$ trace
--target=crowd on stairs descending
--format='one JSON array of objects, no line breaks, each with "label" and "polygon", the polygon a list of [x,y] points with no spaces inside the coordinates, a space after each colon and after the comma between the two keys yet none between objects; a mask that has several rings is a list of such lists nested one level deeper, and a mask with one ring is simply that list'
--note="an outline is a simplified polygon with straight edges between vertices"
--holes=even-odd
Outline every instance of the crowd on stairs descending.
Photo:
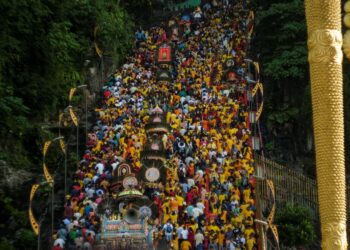
[{"label": "crowd on stairs descending", "polygon": [[[177,169],[176,174],[152,196],[158,207],[160,216],[152,223],[149,238],[159,235],[168,242],[168,248],[185,250],[194,249],[229,249],[257,249],[257,236],[254,222],[255,214],[254,179],[252,175],[254,171],[246,94],[247,82],[245,78],[246,21],[247,13],[243,10],[242,1],[212,0],[203,4],[192,13],[189,20],[180,16],[176,20],[187,22],[183,33],[177,37],[168,35],[165,27],[154,27],[147,31],[138,31],[134,55],[128,58],[126,63],[112,75],[103,88],[103,104],[96,111],[99,117],[89,136],[87,147],[70,189],[70,194],[66,197],[64,213],[61,226],[57,231],[53,249],[92,249],[99,233],[100,217],[96,212],[98,206],[109,193],[109,188],[113,173],[121,162],[128,161],[136,172],[142,167],[140,155],[146,140],[145,127],[152,109],[159,107],[165,116],[173,131],[162,139],[169,159],[168,163]],[[156,83],[156,48],[165,42],[171,43],[175,50],[172,75],[175,79],[169,83]],[[224,72],[225,63],[229,58],[234,62],[236,70],[233,82],[226,82]],[[156,249],[158,240],[154,240],[149,249]],[[139,46],[140,42],[145,42],[146,46]]]}]

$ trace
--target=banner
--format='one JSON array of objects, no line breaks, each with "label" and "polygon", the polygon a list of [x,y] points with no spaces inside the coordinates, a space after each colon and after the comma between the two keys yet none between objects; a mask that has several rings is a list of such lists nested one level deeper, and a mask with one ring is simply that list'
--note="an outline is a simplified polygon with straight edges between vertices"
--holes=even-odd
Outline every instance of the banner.
[{"label": "banner", "polygon": [[102,52],[102,51],[98,46],[96,42],[94,42],[95,50],[98,56],[101,58],[103,53]]},{"label": "banner", "polygon": [[59,114],[59,126],[61,126],[63,120],[64,114],[65,113],[61,112]]},{"label": "banner", "polygon": [[258,62],[253,62],[255,69],[255,78],[256,78],[259,83],[260,81],[260,66]]},{"label": "banner", "polygon": [[39,235],[39,229],[40,231],[39,225],[32,212],[31,205],[30,203],[29,212],[29,217],[30,223],[35,234],[38,235]]},{"label": "banner", "polygon": [[263,104],[262,102],[257,112],[256,113],[256,121],[258,121],[262,113],[263,109]]},{"label": "banner", "polygon": [[278,246],[279,244],[279,239],[277,227],[276,225],[270,225],[270,227],[274,236],[275,239],[277,243]]},{"label": "banner", "polygon": [[274,203],[273,206],[267,219],[269,225],[270,223],[272,226],[274,217],[275,216],[276,206]]},{"label": "banner", "polygon": [[66,154],[66,146],[64,140],[65,139],[60,139],[59,144],[60,142],[60,147],[63,153]]},{"label": "banner", "polygon": [[95,50],[99,57],[101,58],[103,53],[102,52],[102,51],[98,46],[96,41],[98,26],[95,26],[94,29],[94,42]]},{"label": "banner", "polygon": [[258,90],[260,90],[260,91],[263,96],[263,86],[261,82],[258,82],[254,87],[252,90],[252,96],[255,96]]},{"label": "banner", "polygon": [[73,110],[71,106],[69,109],[70,115],[72,120],[76,127],[77,125],[78,127],[78,119]]},{"label": "banner", "polygon": [[50,173],[49,172],[45,163],[43,163],[43,170],[46,181],[47,181],[52,188],[53,184],[54,181]]},{"label": "banner", "polygon": [[252,32],[253,34],[254,24],[254,12],[252,11],[251,10],[248,17],[247,26],[248,34],[248,38],[251,38]]},{"label": "banner", "polygon": [[39,184],[33,184],[31,190],[30,194],[29,209],[29,219],[33,230],[36,235],[40,234],[39,233],[39,225],[36,220],[32,212],[32,207],[31,209],[32,201],[36,192],[39,187]]},{"label": "banner", "polygon": [[39,186],[39,184],[36,184],[32,185],[32,186],[30,194],[30,202],[32,202],[34,196]]},{"label": "banner", "polygon": [[50,145],[51,145],[52,141],[47,141],[44,143],[43,152],[43,156],[45,157]]},{"label": "banner", "polygon": [[275,215],[276,208],[275,199],[275,191],[274,184],[272,180],[267,179],[267,184],[271,191],[273,197],[273,201],[274,203],[270,212],[269,216],[267,217],[268,227],[269,228],[270,228],[273,234],[276,241],[277,245],[279,245],[279,238],[278,233],[277,226],[273,224],[273,220]]},{"label": "banner", "polygon": [[75,92],[76,92],[76,88],[71,88],[69,94],[69,103],[71,101],[73,97]]},{"label": "banner", "polygon": [[273,197],[274,200],[275,198],[275,190],[274,185],[272,180],[267,180],[267,183],[272,193]]},{"label": "banner", "polygon": [[258,62],[253,62],[254,65],[257,73],[258,74],[260,75],[260,67]]}]

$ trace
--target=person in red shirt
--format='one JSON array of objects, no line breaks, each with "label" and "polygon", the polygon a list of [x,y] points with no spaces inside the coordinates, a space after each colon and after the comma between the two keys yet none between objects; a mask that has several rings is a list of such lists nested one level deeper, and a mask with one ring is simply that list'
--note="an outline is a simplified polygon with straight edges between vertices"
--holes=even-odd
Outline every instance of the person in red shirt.
[{"label": "person in red shirt", "polygon": [[63,248],[59,245],[61,244],[59,244],[55,245],[52,249],[53,250],[63,250]]}]

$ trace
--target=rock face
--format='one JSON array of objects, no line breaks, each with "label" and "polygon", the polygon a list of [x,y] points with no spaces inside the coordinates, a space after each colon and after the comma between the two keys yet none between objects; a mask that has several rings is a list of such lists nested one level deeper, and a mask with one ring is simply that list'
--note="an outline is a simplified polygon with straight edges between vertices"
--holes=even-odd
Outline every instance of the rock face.
[{"label": "rock face", "polygon": [[0,175],[0,187],[1,189],[5,187],[12,189],[13,189],[20,186],[33,178],[33,174],[29,172],[22,169],[15,169],[11,167],[4,161],[0,161],[0,170],[1,168]]}]

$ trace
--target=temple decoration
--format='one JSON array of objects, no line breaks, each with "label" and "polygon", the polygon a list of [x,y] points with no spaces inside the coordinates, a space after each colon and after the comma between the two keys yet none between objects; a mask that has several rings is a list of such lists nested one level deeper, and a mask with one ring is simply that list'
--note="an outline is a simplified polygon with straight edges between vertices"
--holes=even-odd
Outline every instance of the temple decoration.
[{"label": "temple decoration", "polygon": [[[327,1],[306,0],[305,4],[308,33],[309,62],[310,66],[311,86],[314,132],[316,154],[317,180],[319,204],[322,239],[322,247],[324,250],[347,249],[346,218],[345,171],[344,144],[343,91],[342,66],[342,59],[343,57],[341,49],[342,44],[341,23],[341,1],[337,0],[331,1]],[[346,10],[350,9],[347,4]]]}]

